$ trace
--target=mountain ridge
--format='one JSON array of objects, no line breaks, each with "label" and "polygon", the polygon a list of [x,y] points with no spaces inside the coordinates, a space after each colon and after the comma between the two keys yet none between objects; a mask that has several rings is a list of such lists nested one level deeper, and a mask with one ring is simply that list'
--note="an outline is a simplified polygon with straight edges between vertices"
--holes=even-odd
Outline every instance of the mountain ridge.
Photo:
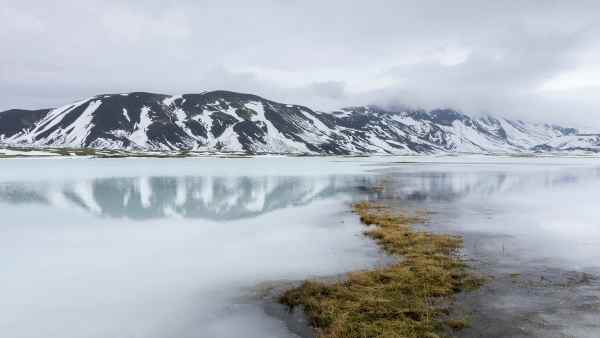
[{"label": "mountain ridge", "polygon": [[474,118],[464,113],[449,109],[390,111],[373,105],[348,107],[328,112],[315,111],[306,106],[280,103],[252,94],[219,90],[193,94],[170,95],[144,92],[98,95],[52,109],[28,110],[11,109],[0,113],[0,144],[5,146],[58,147],[164,151],[173,150],[340,155],[361,154],[499,153],[565,152],[600,152],[600,143],[593,137],[583,140],[577,129],[548,124],[532,123],[488,116]]}]

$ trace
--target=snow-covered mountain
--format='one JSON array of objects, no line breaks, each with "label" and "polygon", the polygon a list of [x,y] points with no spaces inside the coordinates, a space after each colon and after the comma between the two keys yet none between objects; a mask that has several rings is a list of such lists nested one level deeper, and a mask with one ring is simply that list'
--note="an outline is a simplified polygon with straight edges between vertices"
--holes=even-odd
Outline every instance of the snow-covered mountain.
[{"label": "snow-covered mountain", "polygon": [[[39,147],[85,147],[109,149],[156,150],[233,151],[253,153],[363,154],[404,154],[450,152],[513,153],[518,152],[564,150],[554,145],[555,140],[577,136],[577,129],[490,117],[476,118],[452,110],[444,109],[429,111],[389,111],[372,106],[351,107],[331,112],[318,112],[303,106],[278,103],[254,95],[223,91],[173,96],[138,92],[133,93],[100,95],[53,109],[31,111],[25,110],[11,110],[0,113],[0,143],[5,145]],[[589,151],[600,149],[596,143]]]},{"label": "snow-covered mountain", "polygon": [[600,153],[600,134],[578,134],[574,135],[569,135],[553,139],[543,144],[537,146],[533,149],[540,152],[582,152],[586,153],[593,152]]}]

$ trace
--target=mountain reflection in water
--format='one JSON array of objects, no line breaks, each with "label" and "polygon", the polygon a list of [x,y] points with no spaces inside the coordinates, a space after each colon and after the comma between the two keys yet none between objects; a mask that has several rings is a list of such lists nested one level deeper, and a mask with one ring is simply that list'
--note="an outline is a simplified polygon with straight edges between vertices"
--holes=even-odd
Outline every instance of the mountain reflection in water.
[{"label": "mountain reflection in water", "polygon": [[102,216],[118,218],[145,219],[175,216],[187,218],[201,218],[215,220],[240,219],[287,207],[306,204],[315,200],[328,198],[338,194],[356,192],[362,187],[369,185],[372,179],[365,177],[343,176],[311,177],[212,177],[171,177],[105,178],[71,181],[45,182],[22,182],[0,183],[0,202],[19,204],[35,203],[66,208],[77,208]]},{"label": "mountain reflection in water", "polygon": [[[169,217],[198,218],[214,220],[240,219],[287,207],[307,204],[314,200],[325,199],[344,193],[356,195],[366,190],[370,191],[369,197],[396,199],[412,204],[428,201],[455,201],[471,196],[490,196],[501,193],[524,191],[541,187],[549,188],[568,185],[587,180],[600,178],[600,169],[581,169],[575,174],[570,170],[559,170],[524,172],[489,171],[484,173],[470,170],[437,170],[431,167],[424,170],[413,167],[408,170],[381,171],[381,175],[274,176],[230,176],[176,177],[172,176],[105,178],[32,182],[26,181],[0,182],[0,203],[27,204],[34,203],[64,208],[75,208],[105,217],[137,219],[147,219]],[[376,185],[386,185],[384,192],[376,193],[369,188]]]}]

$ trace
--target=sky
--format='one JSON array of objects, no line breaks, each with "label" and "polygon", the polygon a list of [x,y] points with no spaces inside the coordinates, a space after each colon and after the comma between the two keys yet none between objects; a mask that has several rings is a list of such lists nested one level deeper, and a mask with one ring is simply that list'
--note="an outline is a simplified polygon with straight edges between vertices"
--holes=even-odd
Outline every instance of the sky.
[{"label": "sky", "polygon": [[141,1],[91,0],[0,0],[0,109],[56,107],[81,98],[104,93],[147,91],[169,94],[192,93],[220,89],[252,93],[280,102],[300,104],[319,110],[329,110],[351,105],[374,104],[389,108],[409,107],[426,109],[452,108],[474,114],[486,114],[600,130],[600,1],[470,1],[464,0],[442,1],[377,1],[306,0],[254,1],[149,0]]}]

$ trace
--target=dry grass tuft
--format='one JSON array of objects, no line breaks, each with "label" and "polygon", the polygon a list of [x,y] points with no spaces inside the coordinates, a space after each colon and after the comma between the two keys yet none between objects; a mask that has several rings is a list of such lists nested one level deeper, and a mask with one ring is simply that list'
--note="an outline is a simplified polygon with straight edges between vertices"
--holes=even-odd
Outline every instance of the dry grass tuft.
[{"label": "dry grass tuft", "polygon": [[363,223],[370,226],[364,233],[374,239],[389,254],[401,257],[396,263],[381,269],[349,273],[343,281],[334,282],[306,281],[300,286],[284,293],[279,300],[291,308],[302,306],[311,324],[317,331],[319,337],[337,338],[394,337],[418,338],[425,337],[440,337],[450,329],[457,330],[467,327],[464,319],[449,319],[451,296],[461,291],[477,288],[483,281],[470,273],[458,254],[462,246],[462,238],[414,230],[410,225],[424,222],[424,214],[410,215],[394,212],[381,205],[364,202],[354,205],[353,210],[360,216]]}]

